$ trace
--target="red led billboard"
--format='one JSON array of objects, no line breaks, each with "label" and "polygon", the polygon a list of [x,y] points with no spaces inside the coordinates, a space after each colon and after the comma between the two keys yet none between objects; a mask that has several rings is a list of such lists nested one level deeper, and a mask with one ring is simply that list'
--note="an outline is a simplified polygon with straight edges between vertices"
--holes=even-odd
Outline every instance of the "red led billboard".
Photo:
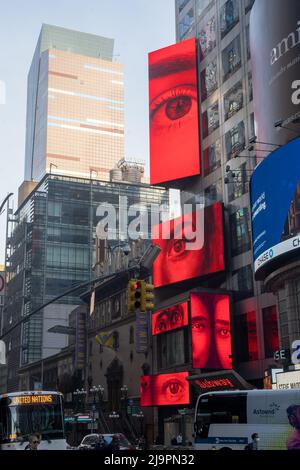
[{"label": "red led billboard", "polygon": [[223,294],[191,293],[190,297],[191,303],[191,318],[192,340],[192,347],[193,367],[201,369],[232,369],[232,355],[231,332],[230,307],[230,299],[228,295]]},{"label": "red led billboard", "polygon": [[216,204],[172,220],[162,223],[154,228],[153,235],[153,243],[160,245],[161,251],[153,266],[153,280],[155,288],[218,272],[223,271],[225,267],[224,261],[223,244],[223,215],[221,202]]},{"label": "red led billboard", "polygon": [[153,375],[155,376],[141,376],[141,406],[181,405],[186,405],[190,403],[189,388],[189,382],[185,379],[189,376],[188,372],[178,372],[180,373]]},{"label": "red led billboard", "polygon": [[188,177],[200,174],[200,149],[199,138],[198,93],[196,39],[194,38],[153,52],[149,54],[149,73],[150,151],[150,176],[151,184],[157,184]]},{"label": "red led billboard", "polygon": [[188,306],[187,302],[186,302],[173,306],[161,311],[157,312],[152,315],[152,335],[156,335],[162,333],[182,327],[188,325]]}]

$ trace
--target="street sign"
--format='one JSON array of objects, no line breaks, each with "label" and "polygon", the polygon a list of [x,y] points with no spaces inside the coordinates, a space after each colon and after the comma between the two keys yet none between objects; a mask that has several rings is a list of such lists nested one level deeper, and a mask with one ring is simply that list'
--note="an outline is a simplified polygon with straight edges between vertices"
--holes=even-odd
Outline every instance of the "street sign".
[{"label": "street sign", "polygon": [[187,413],[188,410],[186,409],[180,409],[179,411],[178,409],[178,413],[182,415],[188,414]]}]

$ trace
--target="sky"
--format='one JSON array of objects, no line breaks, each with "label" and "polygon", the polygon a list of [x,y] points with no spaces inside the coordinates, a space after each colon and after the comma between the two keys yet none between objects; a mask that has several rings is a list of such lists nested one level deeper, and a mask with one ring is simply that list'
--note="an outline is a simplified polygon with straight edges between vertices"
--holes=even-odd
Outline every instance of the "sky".
[{"label": "sky", "polygon": [[[47,23],[115,39],[114,60],[123,64],[125,69],[125,149],[126,157],[132,160],[149,162],[148,111],[148,81],[147,56],[148,52],[167,46],[175,42],[175,0],[18,0],[2,1],[0,19],[0,204],[9,192],[14,192],[14,209],[16,209],[18,188],[22,182],[24,174],[26,107],[27,76],[42,23]],[[4,259],[6,214],[0,215],[0,265]],[[5,87],[5,100],[2,92]]]}]

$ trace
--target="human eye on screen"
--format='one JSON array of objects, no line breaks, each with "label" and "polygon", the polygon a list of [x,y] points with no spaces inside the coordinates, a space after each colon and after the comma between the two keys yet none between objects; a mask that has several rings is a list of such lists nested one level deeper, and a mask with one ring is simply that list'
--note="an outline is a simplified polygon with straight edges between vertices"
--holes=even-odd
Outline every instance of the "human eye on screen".
[{"label": "human eye on screen", "polygon": [[155,326],[155,331],[157,332],[161,332],[166,331],[169,327],[169,319],[167,314],[165,313],[157,318]]},{"label": "human eye on screen", "polygon": [[163,129],[167,128],[171,129],[174,125],[181,127],[189,118],[197,108],[197,94],[196,87],[191,85],[180,85],[163,92],[150,103],[150,119],[151,123],[154,128]]},{"label": "human eye on screen", "polygon": [[180,380],[174,377],[175,378],[171,378],[164,383],[162,387],[162,392],[165,398],[169,401],[176,401],[182,398],[183,395],[185,390],[184,385]]},{"label": "human eye on screen", "polygon": [[170,323],[172,327],[176,326],[177,325],[181,325],[183,322],[183,312],[181,307],[177,307],[179,308],[176,308],[171,311],[170,312]]}]

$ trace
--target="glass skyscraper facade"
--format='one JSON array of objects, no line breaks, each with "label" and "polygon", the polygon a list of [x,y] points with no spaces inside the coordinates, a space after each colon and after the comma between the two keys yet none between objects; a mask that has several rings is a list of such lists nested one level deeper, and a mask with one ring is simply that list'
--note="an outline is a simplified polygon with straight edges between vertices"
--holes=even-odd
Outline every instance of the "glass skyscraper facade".
[{"label": "glass skyscraper facade", "polygon": [[[144,184],[136,184],[124,182],[109,182],[52,175],[46,175],[36,188],[15,213],[15,221],[8,242],[8,281],[5,313],[4,332],[38,307],[74,286],[94,277],[96,228],[98,222],[97,209],[101,203],[109,203],[118,209],[122,197],[127,197],[128,206],[135,204],[141,204],[148,207],[152,204],[168,204],[168,191]],[[70,312],[80,303],[80,290],[73,294],[65,297],[56,303],[50,305],[13,330],[6,338],[8,355],[8,389],[12,390],[18,387],[18,371],[21,366],[55,354],[68,344],[68,336],[49,332],[49,328],[57,324],[67,326]]]},{"label": "glass skyscraper facade", "polygon": [[25,181],[38,181],[48,172],[78,177],[89,178],[91,174],[102,180],[109,180],[109,170],[115,167],[116,163],[124,157],[124,81],[122,65],[113,62],[113,52],[114,40],[102,37],[48,25],[43,25],[33,59],[28,78],[27,122],[25,169]]}]

